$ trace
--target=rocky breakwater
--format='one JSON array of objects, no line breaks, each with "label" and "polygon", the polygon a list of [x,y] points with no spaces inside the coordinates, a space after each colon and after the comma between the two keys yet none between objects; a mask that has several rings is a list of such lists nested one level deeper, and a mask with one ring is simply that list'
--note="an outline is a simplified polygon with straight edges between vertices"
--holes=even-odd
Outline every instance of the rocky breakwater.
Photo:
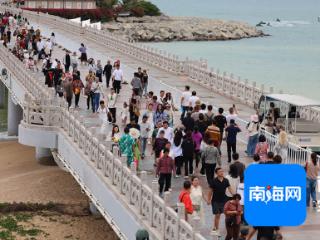
[{"label": "rocky breakwater", "polygon": [[232,21],[228,21],[190,17],[170,17],[166,16],[152,17],[147,16],[147,17],[138,18],[134,17],[118,18],[117,21],[107,23],[103,25],[103,29],[122,36],[128,39],[143,42],[179,41],[196,41],[231,40],[236,40],[244,38],[259,37],[266,36],[262,31],[257,29],[254,27],[242,22]]}]

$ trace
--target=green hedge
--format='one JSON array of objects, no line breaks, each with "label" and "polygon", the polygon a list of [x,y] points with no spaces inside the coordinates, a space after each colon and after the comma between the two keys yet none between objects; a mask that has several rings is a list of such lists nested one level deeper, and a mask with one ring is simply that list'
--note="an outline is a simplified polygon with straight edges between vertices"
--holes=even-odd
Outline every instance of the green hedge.
[{"label": "green hedge", "polygon": [[140,17],[142,12],[143,12],[143,15],[153,16],[157,16],[161,15],[161,11],[160,10],[157,6],[150,2],[144,1],[130,0],[126,0],[128,1],[123,1],[124,5],[124,9],[131,12],[134,15]]},{"label": "green hedge", "polygon": [[142,1],[140,1],[135,4],[136,7],[140,7],[144,10],[144,14],[146,15],[153,16],[159,16],[161,14],[160,10],[157,6],[150,2]]}]

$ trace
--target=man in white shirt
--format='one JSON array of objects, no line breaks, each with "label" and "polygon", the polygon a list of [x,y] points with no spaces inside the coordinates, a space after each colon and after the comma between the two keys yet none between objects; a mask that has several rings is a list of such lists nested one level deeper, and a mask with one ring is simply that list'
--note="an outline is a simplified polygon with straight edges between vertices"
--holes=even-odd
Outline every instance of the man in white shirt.
[{"label": "man in white shirt", "polygon": [[116,65],[116,68],[113,73],[112,76],[113,83],[116,94],[120,94],[121,84],[123,80],[123,71],[121,70],[119,65]]},{"label": "man in white shirt", "polygon": [[173,128],[169,127],[168,121],[164,121],[163,123],[163,127],[160,128],[157,135],[157,139],[159,136],[159,134],[163,129],[164,133],[164,137],[171,143],[173,142],[174,134]]},{"label": "man in white shirt", "polygon": [[164,104],[165,102],[165,96],[166,98],[165,93],[165,91],[163,90],[160,91],[159,99],[161,104]]},{"label": "man in white shirt", "polygon": [[46,55],[47,55],[51,56],[52,48],[52,43],[49,39],[45,42],[44,47],[44,48]]},{"label": "man in white shirt", "polygon": [[185,117],[185,113],[188,111],[189,105],[189,99],[191,96],[190,88],[189,86],[185,86],[185,90],[182,94],[181,100],[181,104],[182,112],[180,120],[181,118],[181,120]]},{"label": "man in white shirt", "polygon": [[44,54],[43,50],[44,48],[44,42],[40,39],[37,43],[38,56],[38,60],[40,60],[42,56],[42,54]]},{"label": "man in white shirt", "polygon": [[37,49],[39,53],[44,47],[44,43],[41,38],[37,43]]},{"label": "man in white shirt", "polygon": [[235,121],[236,121],[238,116],[234,110],[234,108],[232,107],[230,108],[229,109],[229,113],[226,117],[227,123],[229,124],[232,119]]},{"label": "man in white shirt", "polygon": [[196,96],[196,91],[192,91],[192,95],[189,99],[189,106],[193,108],[196,106],[196,102],[200,100],[198,96]]},{"label": "man in white shirt", "polygon": [[[108,94],[107,99],[108,108],[112,116],[112,122],[115,123],[116,123],[116,104],[117,94],[116,94],[114,89],[112,88],[111,87],[111,92],[112,93]],[[109,121],[111,120],[110,118]]]},{"label": "man in white shirt", "polygon": [[58,60],[56,59],[55,58],[52,62],[51,68],[54,68],[52,69],[56,68],[58,64]]},{"label": "man in white shirt", "polygon": [[142,156],[142,160],[145,156],[145,154],[147,143],[147,141],[149,137],[149,133],[151,130],[151,126],[149,122],[148,121],[148,116],[144,115],[140,124],[140,134],[141,140]]},{"label": "man in white shirt", "polygon": [[100,105],[98,109],[97,110],[98,115],[99,113],[99,117],[102,121],[101,132],[104,132],[106,129],[107,124],[110,123],[112,123],[108,120],[109,114],[110,114],[108,109],[105,105],[105,103],[102,99],[100,102]]},{"label": "man in white shirt", "polygon": [[199,113],[202,113],[204,115],[207,113],[206,106],[207,108],[206,104],[202,103],[200,106],[200,110]]}]

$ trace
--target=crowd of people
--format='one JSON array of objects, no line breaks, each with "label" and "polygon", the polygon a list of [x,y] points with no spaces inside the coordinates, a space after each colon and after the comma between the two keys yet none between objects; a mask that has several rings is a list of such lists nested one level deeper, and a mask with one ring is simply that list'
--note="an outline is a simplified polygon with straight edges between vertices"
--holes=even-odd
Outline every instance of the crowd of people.
[{"label": "crowd of people", "polygon": [[[237,148],[237,136],[242,130],[248,133],[247,155],[254,160],[252,164],[278,164],[287,159],[288,138],[284,129],[280,130],[278,142],[271,153],[271,147],[259,130],[261,122],[257,114],[252,115],[246,129],[242,129],[237,125],[238,113],[235,105],[229,107],[227,115],[221,107],[215,113],[213,106],[203,102],[195,90],[191,90],[190,86],[186,86],[179,102],[175,102],[172,93],[161,90],[157,93],[148,90],[149,77],[147,71],[139,67],[129,82],[125,81],[124,73],[118,59],[112,64],[109,59],[104,67],[101,61],[87,57],[87,47],[82,43],[77,52],[66,51],[62,61],[53,57],[53,53],[56,42],[54,32],[48,40],[43,38],[39,29],[34,30],[27,20],[19,16],[6,13],[1,16],[1,24],[0,31],[4,46],[9,47],[12,53],[25,63],[27,68],[33,71],[38,71],[38,66],[41,66],[46,85],[54,88],[59,96],[65,98],[70,109],[74,101],[74,109],[85,108],[98,115],[102,121],[101,132],[107,134],[107,141],[112,142],[111,149],[119,148],[121,156],[127,158],[127,166],[140,171],[146,158],[153,160],[154,173],[159,183],[159,196],[163,196],[164,192],[171,191],[172,180],[183,176],[184,180],[182,189],[177,200],[185,205],[185,218],[188,222],[194,216],[200,216],[202,226],[205,220],[205,203],[212,205],[213,220],[212,229],[213,233],[219,235],[220,219],[221,215],[225,214],[226,240],[250,239],[258,231],[258,239],[282,239],[278,227],[255,227],[248,230],[247,224],[243,216],[244,200],[243,202],[245,164],[241,160]],[[316,206],[315,186],[319,170],[316,154],[312,154],[312,160],[306,164],[307,178],[308,207],[312,196],[312,206]],[[127,101],[119,102],[119,96],[131,90],[130,96]],[[226,147],[227,162],[223,162],[221,157],[224,143]],[[79,106],[82,93],[86,102],[86,106]],[[210,190],[206,193],[202,186],[208,186]],[[84,68],[87,73],[83,78],[82,73]],[[112,130],[108,131],[108,125],[112,125]],[[229,169],[225,175],[225,165]]]}]

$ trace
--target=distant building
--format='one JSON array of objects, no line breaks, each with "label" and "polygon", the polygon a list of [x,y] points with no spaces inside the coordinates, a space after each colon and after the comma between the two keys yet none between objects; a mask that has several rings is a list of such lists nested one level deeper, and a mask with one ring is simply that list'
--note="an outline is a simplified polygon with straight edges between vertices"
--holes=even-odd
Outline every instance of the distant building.
[{"label": "distant building", "polygon": [[96,9],[96,0],[44,0],[46,1],[40,0],[25,0],[23,8],[30,9]]}]

